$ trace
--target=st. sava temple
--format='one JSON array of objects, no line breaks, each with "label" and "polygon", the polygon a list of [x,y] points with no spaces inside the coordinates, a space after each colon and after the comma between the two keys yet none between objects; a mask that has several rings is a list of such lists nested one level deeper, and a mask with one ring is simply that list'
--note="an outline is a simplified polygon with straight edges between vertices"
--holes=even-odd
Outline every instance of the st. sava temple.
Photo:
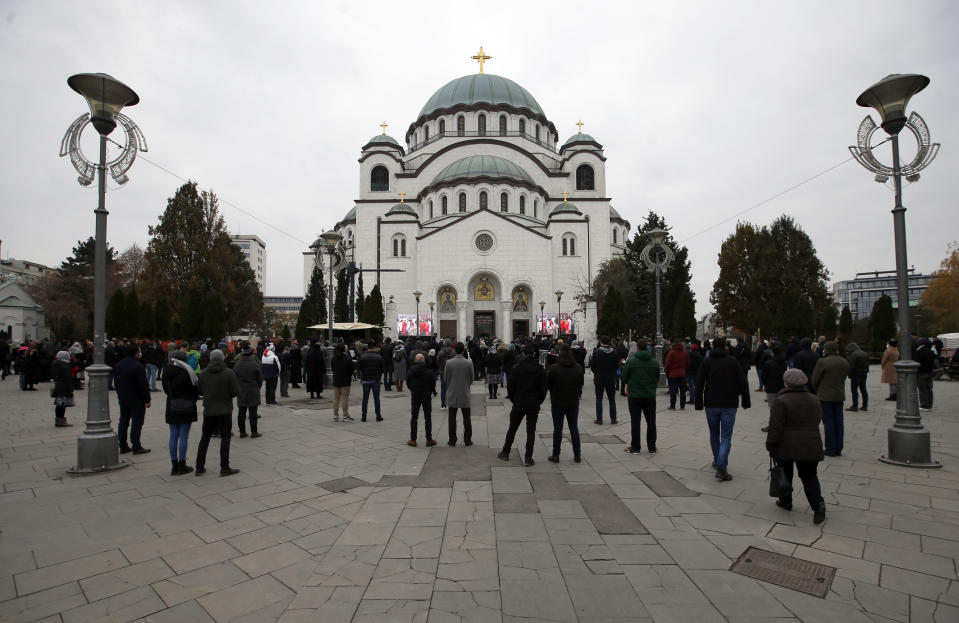
[{"label": "st. sava temple", "polygon": [[[366,291],[378,284],[385,301],[387,336],[416,335],[416,292],[420,292],[420,324],[440,337],[497,336],[506,341],[544,331],[578,334],[579,339],[593,340],[597,321],[594,303],[578,311],[573,297],[590,283],[603,262],[622,252],[631,225],[614,210],[607,192],[603,147],[598,140],[580,130],[561,143],[556,126],[529,91],[508,78],[483,72],[489,57],[481,49],[475,57],[479,72],[453,79],[430,95],[400,141],[384,131],[368,140],[362,148],[359,163],[359,194],[352,207],[335,226],[363,273]],[[307,277],[312,267],[312,255],[305,254]]]}]

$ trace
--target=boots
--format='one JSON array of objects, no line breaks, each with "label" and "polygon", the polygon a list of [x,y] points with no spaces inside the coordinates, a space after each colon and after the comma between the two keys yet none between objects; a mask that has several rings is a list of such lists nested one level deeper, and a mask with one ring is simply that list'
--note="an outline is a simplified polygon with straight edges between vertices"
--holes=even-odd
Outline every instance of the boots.
[{"label": "boots", "polygon": [[55,420],[55,427],[70,427],[73,425],[68,423],[65,417],[56,417]]},{"label": "boots", "polygon": [[172,463],[171,475],[182,475],[190,473],[194,471],[194,468],[186,465],[186,460],[175,460],[170,463]]}]

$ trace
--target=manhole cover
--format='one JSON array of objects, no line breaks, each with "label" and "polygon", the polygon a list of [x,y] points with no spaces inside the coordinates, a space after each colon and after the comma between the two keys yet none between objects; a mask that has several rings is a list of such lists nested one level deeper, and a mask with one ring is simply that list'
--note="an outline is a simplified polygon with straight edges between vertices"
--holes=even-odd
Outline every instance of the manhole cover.
[{"label": "manhole cover", "polygon": [[836,572],[835,568],[752,547],[749,547],[732,566],[729,570],[743,575],[819,597],[824,599],[830,588]]}]

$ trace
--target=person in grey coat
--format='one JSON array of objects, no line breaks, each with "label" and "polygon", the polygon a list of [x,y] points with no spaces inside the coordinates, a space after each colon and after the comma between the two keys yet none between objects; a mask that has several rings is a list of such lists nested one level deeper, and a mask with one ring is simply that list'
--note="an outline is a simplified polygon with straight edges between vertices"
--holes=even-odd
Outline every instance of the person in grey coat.
[{"label": "person in grey coat", "polygon": [[407,377],[407,353],[401,342],[395,346],[392,362],[393,364],[393,380],[395,381],[398,391],[402,391],[403,385]]},{"label": "person in grey coat", "polygon": [[262,367],[249,343],[244,341],[241,345],[241,352],[234,365],[233,370],[239,384],[239,392],[237,396],[239,438],[247,438],[246,425],[247,412],[249,414],[249,420],[252,439],[261,436],[257,428],[258,408],[260,404],[260,389],[263,383]]},{"label": "person in grey coat", "polygon": [[462,342],[457,342],[454,348],[455,356],[447,361],[443,374],[446,386],[446,403],[448,407],[448,432],[449,436],[448,445],[455,446],[457,441],[457,427],[456,414],[458,408],[463,411],[463,435],[464,445],[471,446],[472,442],[470,387],[474,377],[473,364],[464,357],[465,347]]}]

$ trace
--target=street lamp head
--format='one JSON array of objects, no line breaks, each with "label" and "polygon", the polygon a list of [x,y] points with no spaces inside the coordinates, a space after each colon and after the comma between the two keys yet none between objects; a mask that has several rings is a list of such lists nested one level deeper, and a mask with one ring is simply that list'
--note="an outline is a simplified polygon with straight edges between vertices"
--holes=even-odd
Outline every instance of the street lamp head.
[{"label": "street lamp head", "polygon": [[432,314],[435,306],[435,302],[431,301],[428,305],[429,305]]},{"label": "street lamp head", "polygon": [[917,74],[890,74],[866,90],[857,98],[856,102],[859,106],[875,108],[882,120],[881,127],[890,135],[897,135],[907,123],[907,117],[905,111],[911,97],[925,88],[931,82],[928,77]]},{"label": "street lamp head", "polygon": [[328,247],[332,248],[343,239],[343,236],[335,231],[331,230],[321,234],[320,236]]},{"label": "street lamp head", "polygon": [[663,244],[668,233],[666,230],[657,227],[648,231],[647,236],[653,245]]},{"label": "street lamp head", "polygon": [[554,294],[556,295],[558,303],[560,301],[564,292],[560,290],[557,290]]},{"label": "street lamp head", "polygon": [[74,75],[68,78],[68,85],[86,99],[91,112],[91,122],[100,135],[108,135],[117,127],[116,115],[123,107],[135,105],[139,102],[139,97],[133,90],[123,83],[104,73],[85,73]]},{"label": "street lamp head", "polygon": [[543,300],[539,301],[539,304],[541,308],[541,312],[545,305],[545,301],[541,301]]},{"label": "street lamp head", "polygon": [[421,297],[423,293],[422,292],[417,290],[418,291],[414,291],[413,294],[415,296],[417,304],[418,303],[420,302],[420,297]]}]

